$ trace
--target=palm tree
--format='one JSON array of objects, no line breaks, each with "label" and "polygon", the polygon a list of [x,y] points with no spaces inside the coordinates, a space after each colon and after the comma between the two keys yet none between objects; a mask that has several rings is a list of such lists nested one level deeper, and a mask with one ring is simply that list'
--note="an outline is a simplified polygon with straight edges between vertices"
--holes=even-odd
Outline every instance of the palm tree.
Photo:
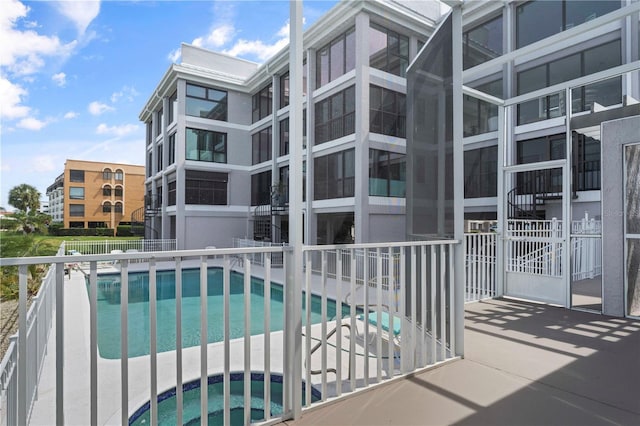
[{"label": "palm tree", "polygon": [[33,186],[26,184],[22,184],[12,188],[9,193],[8,202],[17,209],[24,212],[37,211],[40,206],[40,192]]}]

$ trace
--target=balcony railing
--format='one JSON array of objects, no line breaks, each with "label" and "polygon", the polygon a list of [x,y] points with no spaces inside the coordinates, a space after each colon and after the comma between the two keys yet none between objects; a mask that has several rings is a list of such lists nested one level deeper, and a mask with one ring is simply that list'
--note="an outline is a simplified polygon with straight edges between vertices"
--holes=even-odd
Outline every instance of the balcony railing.
[{"label": "balcony railing", "polygon": [[[304,408],[456,357],[456,336],[460,334],[463,320],[457,303],[463,290],[454,289],[453,256],[456,240],[339,246],[303,246],[304,283],[288,283],[285,272],[271,264],[275,255],[285,256],[285,271],[293,251],[282,247],[150,252],[0,259],[0,266],[18,266],[20,293],[17,356],[1,363],[18,383],[5,398],[8,407],[1,412],[7,424],[28,424],[32,405],[29,335],[30,326],[26,308],[27,268],[30,264],[53,263],[50,288],[55,285],[55,355],[56,368],[42,371],[56,387],[45,394],[55,395],[55,404],[51,401],[49,421],[58,423],[101,424],[109,421],[127,424],[133,415],[148,408],[151,424],[157,423],[159,394],[166,389],[175,389],[177,423],[182,424],[185,415],[182,402],[186,399],[181,384],[195,380],[200,383],[200,418],[209,416],[207,383],[212,375],[222,375],[221,415],[225,424],[230,424],[232,374],[244,381],[244,424],[251,422],[251,380],[257,370],[264,379],[264,406],[271,406],[271,376],[283,376],[282,413],[264,412],[263,421],[291,418],[299,409],[295,395],[304,389]],[[137,338],[130,335],[133,326],[135,305],[147,301],[136,297],[148,293],[148,355],[120,355],[118,362],[104,360],[98,354],[102,322],[97,321],[99,297],[105,290],[98,280],[98,262],[117,262],[120,272],[113,291],[118,295],[115,308],[120,321],[120,354],[127,354]],[[193,295],[193,285],[197,294],[209,294],[214,287],[223,301],[221,311],[213,322],[209,318],[208,298],[200,298],[199,325],[200,337],[219,325],[224,333],[218,344],[202,338],[196,347],[183,347],[183,303]],[[159,357],[159,303],[164,308],[175,306],[174,322],[168,326],[175,334],[175,348]],[[303,335],[297,332],[291,297],[304,298]],[[284,312],[273,312],[272,286],[266,284],[256,291],[256,279],[266,283],[281,282],[283,290],[274,290],[281,299]],[[67,281],[63,275],[65,263],[81,263],[85,275]],[[195,267],[198,283],[183,283],[183,270]],[[168,267],[176,272],[168,295],[167,280],[159,272]],[[229,315],[237,310],[243,313],[244,324],[240,331]],[[358,255],[362,256],[366,285],[357,281]],[[85,336],[80,345],[66,346],[65,335]],[[219,268],[220,283],[210,282],[209,268]],[[333,277],[328,273],[330,253],[337,253]],[[284,313],[283,332],[274,331],[271,326]],[[258,311],[251,302],[260,294],[266,301]],[[88,381],[71,380],[78,371],[88,372]],[[241,257],[243,266],[237,268],[232,283],[232,262]],[[251,328],[251,316],[257,317],[260,329],[258,335]],[[131,274],[136,270],[148,271],[148,281]],[[258,254],[262,259],[262,266],[251,261]],[[317,258],[319,273],[312,272]],[[242,296],[237,296],[239,287],[244,289]],[[349,264],[347,275],[342,264]]]}]

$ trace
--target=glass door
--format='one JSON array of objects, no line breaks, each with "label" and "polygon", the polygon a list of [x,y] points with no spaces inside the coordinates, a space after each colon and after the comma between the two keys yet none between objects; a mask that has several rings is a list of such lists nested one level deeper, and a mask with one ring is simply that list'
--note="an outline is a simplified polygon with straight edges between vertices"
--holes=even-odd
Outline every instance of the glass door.
[{"label": "glass door", "polygon": [[573,189],[571,205],[570,242],[569,246],[570,260],[571,308],[602,312],[602,219],[601,186],[601,146],[600,125],[595,126],[572,131],[572,185]]},{"label": "glass door", "polygon": [[626,292],[626,315],[640,318],[640,144],[631,144],[624,147],[624,174],[625,232],[625,254],[626,260],[625,264]]}]

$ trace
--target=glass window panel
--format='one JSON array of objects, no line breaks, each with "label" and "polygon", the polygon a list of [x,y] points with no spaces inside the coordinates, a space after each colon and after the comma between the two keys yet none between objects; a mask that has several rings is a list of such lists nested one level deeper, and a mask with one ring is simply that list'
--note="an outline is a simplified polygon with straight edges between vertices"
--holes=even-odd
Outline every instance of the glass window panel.
[{"label": "glass window panel", "polygon": [[502,55],[503,51],[503,46],[502,15],[482,24],[466,32],[463,36],[463,56],[464,70]]},{"label": "glass window panel", "polygon": [[345,73],[355,69],[355,60],[356,56],[355,47],[355,30],[351,30],[346,34],[345,43]]},{"label": "glass window panel", "polygon": [[344,38],[339,39],[334,41],[331,46],[330,57],[330,80],[332,81],[338,77],[344,74]]},{"label": "glass window panel", "polygon": [[70,170],[70,181],[73,182],[84,182],[84,171],[82,170]]},{"label": "glass window panel", "polygon": [[190,84],[187,84],[186,91],[186,95],[188,96],[192,96],[202,98],[206,98],[206,93],[207,89],[203,87]]},{"label": "glass window panel", "polygon": [[616,41],[592,48],[583,52],[584,58],[584,75],[588,75],[594,73],[611,68],[612,68],[621,64],[621,45],[620,40],[616,40]]},{"label": "glass window panel", "polygon": [[546,65],[542,65],[531,69],[520,72],[517,74],[518,86],[518,93],[519,95],[523,94],[546,87],[547,85]]},{"label": "glass window panel", "polygon": [[70,187],[69,190],[69,198],[72,199],[84,199],[84,188],[82,187]]},{"label": "glass window panel", "polygon": [[554,1],[536,0],[528,2],[517,7],[516,12],[516,43],[518,48],[528,45],[562,31],[563,29],[563,6],[561,1]]},{"label": "glass window panel", "polygon": [[620,7],[620,1],[614,0],[572,0],[568,1],[565,1],[565,10],[566,18],[565,29],[587,22],[617,9]]},{"label": "glass window panel", "polygon": [[609,106],[622,103],[622,88],[621,77],[615,77],[615,78],[596,83],[590,85],[584,86],[584,91],[585,99],[584,110],[589,110],[594,103],[604,106]]},{"label": "glass window panel", "polygon": [[344,102],[343,93],[338,93],[331,98],[331,118],[333,119],[338,118],[342,116],[344,112]]},{"label": "glass window panel", "polygon": [[371,67],[379,69],[385,69],[387,61],[387,37],[386,32],[383,32],[379,27],[372,25],[369,29],[369,55],[370,53],[369,63]]},{"label": "glass window panel", "polygon": [[[625,191],[625,212],[626,234],[640,234],[640,144],[633,144],[625,147],[625,183],[624,187]],[[636,254],[636,258],[640,261],[640,251]],[[637,289],[640,291],[640,287]]]},{"label": "glass window panel", "polygon": [[571,80],[581,76],[581,54],[575,54],[549,63],[549,85],[552,85]]},{"label": "glass window panel", "polygon": [[323,48],[317,52],[317,57],[316,80],[316,89],[321,87],[329,82],[329,48]]},{"label": "glass window panel", "polygon": [[280,103],[279,107],[282,108],[288,105],[289,105],[289,73],[284,74],[280,79]]}]

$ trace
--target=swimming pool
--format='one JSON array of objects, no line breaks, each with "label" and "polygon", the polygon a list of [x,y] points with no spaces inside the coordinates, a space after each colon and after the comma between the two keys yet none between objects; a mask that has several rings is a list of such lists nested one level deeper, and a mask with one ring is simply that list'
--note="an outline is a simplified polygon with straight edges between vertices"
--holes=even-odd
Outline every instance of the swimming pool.
[{"label": "swimming pool", "polygon": [[[99,276],[97,281],[98,295],[97,313],[98,339],[98,348],[101,357],[109,359],[120,359],[120,274],[105,274]],[[128,311],[128,354],[130,358],[149,354],[149,279],[147,272],[133,272],[129,274]],[[175,271],[158,271],[157,279],[157,352],[175,351],[175,323]],[[182,347],[200,346],[200,269],[183,269],[182,274]],[[221,268],[209,268],[207,294],[208,343],[223,341],[223,272]],[[244,275],[232,270],[230,284],[230,338],[241,338],[244,334]],[[251,335],[264,334],[264,284],[261,278],[251,277]],[[283,329],[284,310],[283,297],[283,286],[271,282],[270,312],[270,331],[279,331]],[[311,323],[318,323],[321,319],[321,298],[312,294],[311,311]],[[327,301],[327,318],[336,317],[336,301]],[[349,306],[342,303],[342,316],[348,316]],[[303,294],[303,322],[306,318],[306,301]]]},{"label": "swimming pool", "polygon": [[[200,406],[200,381],[196,380],[183,385],[183,425],[201,425]],[[208,425],[214,425],[223,424],[223,400],[223,375],[217,375],[208,377]],[[244,373],[230,373],[230,380],[230,424],[235,425],[244,424]],[[256,422],[264,418],[264,373],[251,373],[251,419]],[[176,425],[176,390],[174,388],[158,395],[158,425]],[[283,395],[282,376],[277,374],[270,374],[270,417],[281,416],[283,409]],[[148,402],[136,410],[129,420],[129,425],[150,425],[150,404]],[[312,398],[314,402],[320,399],[320,393],[312,387]],[[303,403],[305,395],[302,391]]]}]

